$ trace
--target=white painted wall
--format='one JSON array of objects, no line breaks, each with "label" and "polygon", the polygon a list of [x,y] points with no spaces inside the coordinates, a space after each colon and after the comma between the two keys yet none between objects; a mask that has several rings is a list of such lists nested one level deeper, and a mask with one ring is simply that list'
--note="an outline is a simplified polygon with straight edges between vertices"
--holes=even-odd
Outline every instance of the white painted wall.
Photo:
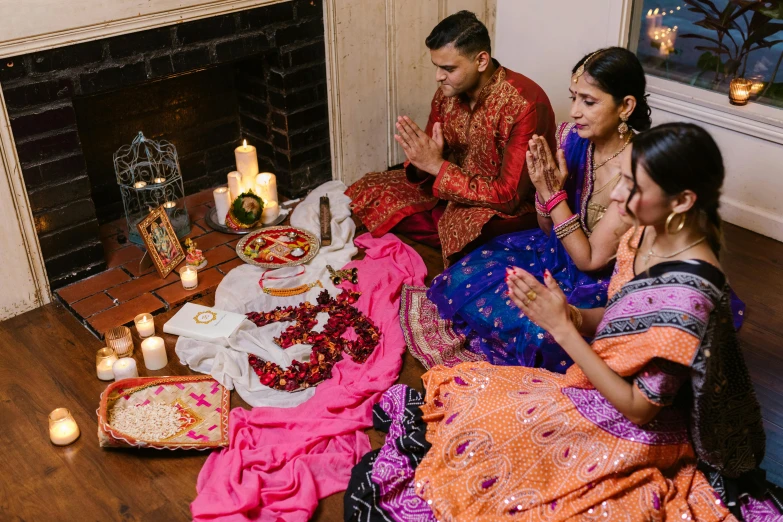
[{"label": "white painted wall", "polygon": [[[677,89],[677,100],[663,88],[650,97],[654,124],[670,121],[690,121],[700,124],[712,133],[722,150],[727,170],[721,213],[725,220],[783,242],[783,110],[763,109],[757,107],[733,108],[723,96],[713,96],[693,88]],[[534,2],[530,0],[497,0],[497,16],[494,54],[502,64],[533,79],[545,89],[554,107],[558,121],[568,121],[568,85],[571,69],[580,57],[601,47],[626,44],[629,29],[631,0],[553,0],[546,2]]]}]

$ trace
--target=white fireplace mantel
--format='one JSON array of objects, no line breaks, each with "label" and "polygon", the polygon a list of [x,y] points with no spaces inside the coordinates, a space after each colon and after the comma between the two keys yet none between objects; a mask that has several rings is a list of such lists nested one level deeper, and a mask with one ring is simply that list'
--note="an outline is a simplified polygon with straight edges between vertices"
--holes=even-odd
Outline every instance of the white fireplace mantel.
[{"label": "white fireplace mantel", "polygon": [[[436,87],[433,70],[423,40],[437,21],[447,15],[463,9],[473,10],[494,33],[496,0],[323,0],[331,148],[333,176],[350,184],[368,171],[381,170],[402,160],[402,153],[393,138],[395,116],[404,112],[424,124],[429,110],[429,103]],[[0,0],[0,58],[8,59],[28,53],[231,13],[288,0],[69,0]],[[0,267],[0,321],[50,302],[52,298],[4,101],[0,90]]]}]

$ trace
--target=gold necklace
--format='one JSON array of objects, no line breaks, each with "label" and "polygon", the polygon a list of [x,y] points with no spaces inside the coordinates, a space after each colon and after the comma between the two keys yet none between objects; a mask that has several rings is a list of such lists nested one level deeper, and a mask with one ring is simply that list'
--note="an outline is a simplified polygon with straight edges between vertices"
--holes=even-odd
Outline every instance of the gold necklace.
[{"label": "gold necklace", "polygon": [[594,172],[606,164],[610,161],[618,156],[623,152],[630,142],[633,136],[632,132],[627,139],[622,147],[618,151],[598,165],[593,167],[593,172]]},{"label": "gold necklace", "polygon": [[644,257],[645,266],[649,261],[650,257],[654,257],[664,259],[669,259],[688,250],[693,247],[701,243],[706,240],[706,236],[704,236],[699,239],[695,241],[681,249],[673,253],[664,255],[656,254],[653,250],[655,239],[648,252]]},{"label": "gold necklace", "polygon": [[267,287],[262,289],[266,294],[278,297],[288,297],[305,293],[315,286],[323,288],[320,279],[314,282],[288,288],[269,288]]}]

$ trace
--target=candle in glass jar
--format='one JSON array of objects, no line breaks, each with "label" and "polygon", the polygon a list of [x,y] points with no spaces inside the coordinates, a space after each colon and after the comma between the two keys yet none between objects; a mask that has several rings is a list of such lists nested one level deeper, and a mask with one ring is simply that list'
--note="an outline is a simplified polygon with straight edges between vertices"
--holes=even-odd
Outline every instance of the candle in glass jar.
[{"label": "candle in glass jar", "polygon": [[219,187],[214,190],[213,193],[215,204],[217,220],[220,225],[225,225],[226,219],[230,204],[230,200],[229,189],[226,187]]},{"label": "candle in glass jar", "polygon": [[227,178],[228,186],[230,194],[230,200],[232,201],[238,197],[242,192],[242,176],[240,172],[235,171],[228,174]]},{"label": "candle in glass jar", "polygon": [[140,189],[146,187],[147,183],[143,181],[139,181],[139,182],[134,183],[133,187],[137,189]]},{"label": "candle in glass jar", "polygon": [[156,177],[158,178],[154,178],[153,182],[156,184],[164,183],[166,180],[166,178],[162,177]]},{"label": "candle in glass jar", "polygon": [[198,284],[198,272],[194,267],[186,266],[180,270],[180,274],[182,283],[184,289],[188,290],[195,289]]},{"label": "candle in glass jar", "polygon": [[58,408],[49,413],[49,429],[50,439],[53,444],[61,446],[70,444],[76,440],[80,434],[79,428],[68,409],[64,408]]},{"label": "candle in glass jar", "polygon": [[275,175],[271,173],[266,172],[256,175],[256,194],[263,200],[265,204],[272,201],[278,203],[278,198]]},{"label": "candle in glass jar", "polygon": [[140,338],[144,339],[151,336],[155,334],[155,328],[153,316],[150,314],[144,313],[146,314],[141,314],[135,317],[134,322],[138,332]]},{"label": "candle in glass jar", "polygon": [[243,140],[243,145],[235,149],[235,157],[237,170],[242,174],[242,191],[252,190],[255,191],[255,185],[256,177],[259,172],[256,148],[251,145],[247,145],[247,140]]},{"label": "candle in glass jar", "polygon": [[272,201],[265,202],[264,207],[262,213],[262,223],[266,225],[273,223],[277,218],[279,214],[279,207],[278,202]]},{"label": "candle in glass jar", "polygon": [[126,358],[122,358],[113,363],[112,370],[114,374],[115,380],[119,380],[129,378],[134,378],[139,376],[136,361],[132,358],[128,357]]},{"label": "candle in glass jar", "polygon": [[101,380],[106,380],[104,381],[114,380],[113,365],[118,359],[114,351],[110,348],[105,347],[97,351],[96,358],[96,369],[97,377]]},{"label": "candle in glass jar", "polygon": [[160,337],[154,336],[144,340],[141,344],[142,351],[145,367],[149,370],[159,370],[166,366],[168,362],[167,357],[164,340]]}]

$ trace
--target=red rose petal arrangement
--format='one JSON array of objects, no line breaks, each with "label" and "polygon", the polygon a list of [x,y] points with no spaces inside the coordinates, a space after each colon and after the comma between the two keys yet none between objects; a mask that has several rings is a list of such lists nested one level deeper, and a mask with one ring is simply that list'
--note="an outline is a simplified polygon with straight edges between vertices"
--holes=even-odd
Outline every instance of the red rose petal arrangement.
[{"label": "red rose petal arrangement", "polygon": [[[252,312],[245,315],[259,327],[273,323],[295,321],[295,324],[286,329],[275,341],[278,345],[285,349],[297,344],[309,344],[313,346],[309,362],[293,361],[289,367],[285,369],[274,363],[260,359],[253,355],[248,356],[249,363],[259,377],[261,383],[272,388],[290,392],[314,386],[331,377],[332,367],[343,358],[343,352],[347,352],[356,363],[364,363],[378,344],[381,335],[372,321],[361,312],[352,306],[361,294],[345,290],[334,299],[325,290],[318,296],[316,305],[306,302],[296,307],[277,308],[269,312],[262,313]],[[321,332],[311,331],[317,325],[317,313],[329,313],[329,319]],[[358,339],[352,341],[341,337],[351,326],[354,330]]]}]

